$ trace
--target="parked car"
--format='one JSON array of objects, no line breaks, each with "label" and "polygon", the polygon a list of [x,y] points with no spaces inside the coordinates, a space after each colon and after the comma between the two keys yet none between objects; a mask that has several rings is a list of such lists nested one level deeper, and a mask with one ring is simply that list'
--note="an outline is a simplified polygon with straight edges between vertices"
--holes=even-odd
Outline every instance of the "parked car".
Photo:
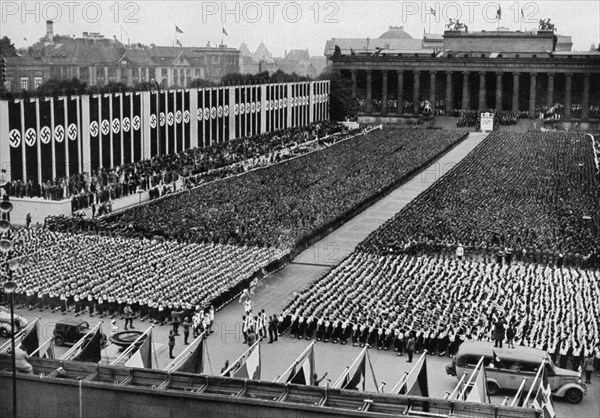
[{"label": "parked car", "polygon": [[[464,342],[460,347],[452,363],[446,367],[447,374],[460,378],[464,373],[470,374],[483,355],[487,380],[488,394],[494,396],[502,390],[518,390],[525,376],[526,377],[525,390],[529,390],[541,365],[542,360],[546,359],[547,375],[552,394],[557,397],[561,397],[571,403],[579,403],[588,392],[578,372],[560,368],[555,365],[547,352],[538,349],[520,346],[513,348],[494,348],[493,344],[485,342]],[[494,363],[494,354],[497,358]]]},{"label": "parked car", "polygon": [[[72,345],[76,343],[90,331],[90,327],[87,321],[77,319],[64,319],[56,323],[53,333],[54,337],[54,342],[57,346]],[[104,346],[106,342],[106,335],[101,332],[101,345]]]},{"label": "parked car", "polygon": [[[12,335],[11,318],[9,310],[3,307],[0,307],[0,337],[6,338]],[[28,324],[28,321],[20,315],[15,314],[14,316],[16,332],[18,332],[25,328]]]}]

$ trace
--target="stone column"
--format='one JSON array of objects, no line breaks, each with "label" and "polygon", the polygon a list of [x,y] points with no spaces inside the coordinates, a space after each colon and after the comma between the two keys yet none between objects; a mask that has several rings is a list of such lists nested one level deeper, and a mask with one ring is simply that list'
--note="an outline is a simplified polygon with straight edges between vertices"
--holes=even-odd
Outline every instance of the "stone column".
[{"label": "stone column", "polygon": [[469,110],[470,105],[469,80],[469,72],[464,70],[463,74],[462,95],[462,110]]},{"label": "stone column", "polygon": [[582,104],[582,119],[586,121],[589,117],[589,99],[590,79],[590,75],[591,74],[587,73],[583,75],[583,81]]},{"label": "stone column", "polygon": [[512,103],[512,112],[518,112],[519,110],[519,73],[513,73],[513,82]]},{"label": "stone column", "polygon": [[403,92],[404,88],[403,84],[404,78],[404,72],[403,70],[399,70],[397,71],[398,81],[398,86],[397,97],[398,105],[397,110],[398,114],[402,115],[403,113],[403,103],[404,99]]},{"label": "stone column", "polygon": [[429,100],[431,104],[432,108],[432,110],[435,109],[436,95],[436,72],[434,71],[430,71],[430,83]]},{"label": "stone column", "polygon": [[487,74],[484,72],[480,72],[479,75],[480,79],[479,88],[479,101],[478,108],[481,112],[482,111],[487,109],[486,96],[485,75]]},{"label": "stone column", "polygon": [[372,114],[372,72],[371,70],[367,70],[366,77],[366,112],[370,114],[371,112]]},{"label": "stone column", "polygon": [[529,117],[531,118],[535,118],[536,116],[535,112],[536,104],[536,88],[537,74],[535,73],[531,73],[530,76],[530,84],[529,107]]},{"label": "stone column", "polygon": [[446,113],[449,113],[452,109],[452,77],[453,73],[451,71],[447,71],[449,72],[446,72],[446,96],[445,101],[446,99],[445,107]]},{"label": "stone column", "polygon": [[414,82],[413,103],[413,112],[414,116],[419,114],[420,90],[420,71],[414,71]]},{"label": "stone column", "polygon": [[565,84],[565,95],[564,112],[564,116],[567,120],[571,118],[572,91],[572,73],[566,73],[565,76],[566,77]]},{"label": "stone column", "polygon": [[546,106],[548,107],[552,107],[554,103],[553,104],[554,99],[553,94],[554,96],[554,74],[552,73],[548,73],[548,82],[547,91]]},{"label": "stone column", "polygon": [[382,72],[382,100],[381,113],[385,115],[388,111],[388,72],[384,70]]},{"label": "stone column", "polygon": [[351,89],[352,98],[356,98],[357,94],[357,70],[351,70],[351,77],[352,91]]},{"label": "stone column", "polygon": [[502,95],[503,91],[502,84],[502,72],[497,72],[496,75],[496,98],[495,109],[498,113],[498,111],[502,111],[502,102],[503,98]]}]

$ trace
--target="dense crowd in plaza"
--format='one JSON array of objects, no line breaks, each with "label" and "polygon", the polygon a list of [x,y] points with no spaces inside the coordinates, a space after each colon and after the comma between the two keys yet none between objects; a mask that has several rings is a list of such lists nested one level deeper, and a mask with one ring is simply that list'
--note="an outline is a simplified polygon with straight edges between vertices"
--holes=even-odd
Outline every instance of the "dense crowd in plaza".
[{"label": "dense crowd in plaza", "polygon": [[592,141],[588,135],[553,132],[530,132],[526,133],[494,132],[478,147],[447,174],[358,246],[361,251],[384,254],[419,251],[436,252],[444,248],[455,248],[459,243],[468,250],[492,257],[501,251],[509,251],[516,256],[535,261],[554,259],[571,264],[598,265],[600,244],[600,179],[596,174]]},{"label": "dense crowd in plaza", "polygon": [[351,139],[287,162],[208,184],[196,189],[128,210],[107,221],[109,227],[103,232],[118,231],[121,235],[150,237],[157,235],[188,242],[210,242],[224,244],[283,248],[290,249],[300,240],[353,210],[355,206],[372,197],[462,138],[462,133],[437,130],[409,130],[386,128]]},{"label": "dense crowd in plaza", "polygon": [[[206,307],[210,304],[217,306],[225,302],[223,298],[236,296],[252,276],[282,256],[283,252],[277,249],[209,244],[188,244],[162,240],[129,239],[124,237],[60,233],[41,229],[23,229],[17,229],[13,236],[14,250],[13,257],[22,257],[18,273],[17,301],[22,305],[36,307],[47,307],[59,310],[73,308],[76,314],[87,308],[90,313],[108,313],[121,312],[128,302],[139,315],[162,321],[173,311],[186,310],[191,311],[197,306]],[[2,254],[3,262],[7,255]]]},{"label": "dense crowd in plaza", "polygon": [[209,147],[192,149],[182,152],[154,157],[150,159],[125,164],[112,168],[100,168],[89,173],[80,173],[67,177],[49,180],[42,184],[29,180],[25,182],[14,180],[8,190],[9,194],[15,197],[39,197],[48,200],[62,200],[72,198],[74,211],[132,194],[138,189],[147,190],[169,185],[181,178],[199,177],[212,171],[224,168],[249,159],[268,155],[294,144],[298,144],[342,131],[342,127],[334,122],[323,122],[306,127],[294,128],[213,144]]},{"label": "dense crowd in plaza", "polygon": [[416,337],[416,352],[426,348],[430,353],[455,354],[461,341],[470,340],[493,341],[497,322],[502,321],[504,330],[510,328],[514,343],[548,350],[563,368],[568,358],[572,358],[572,366],[576,371],[584,355],[600,348],[600,303],[600,271],[569,268],[556,268],[533,264],[503,264],[439,257],[371,254],[355,252],[329,273],[294,298],[284,310],[282,329],[289,329],[292,336],[397,350],[401,353],[409,333]]}]

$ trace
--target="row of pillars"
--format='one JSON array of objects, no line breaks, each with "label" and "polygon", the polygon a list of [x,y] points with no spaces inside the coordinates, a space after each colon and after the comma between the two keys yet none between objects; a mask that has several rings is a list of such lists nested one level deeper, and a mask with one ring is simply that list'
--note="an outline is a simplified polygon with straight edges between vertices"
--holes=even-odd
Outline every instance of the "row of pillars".
[{"label": "row of pillars", "polygon": [[[572,73],[566,73],[564,115],[565,119],[571,118],[572,90]],[[583,80],[582,119],[587,119],[589,112],[589,101],[590,73],[585,73]],[[537,73],[530,73],[529,116],[535,118],[537,79]],[[469,71],[463,71],[462,96],[462,109],[470,109]],[[479,72],[479,97],[478,110],[486,110],[486,72]],[[420,71],[416,70],[414,74],[413,113],[419,115],[420,91]],[[402,105],[404,101],[404,70],[397,70],[398,84],[397,95],[398,107],[397,112],[402,114],[403,110]],[[388,114],[388,71],[382,70],[382,114]],[[512,112],[519,112],[519,85],[520,73],[514,72],[513,77]],[[366,113],[372,113],[372,70],[366,70]],[[447,113],[452,110],[452,93],[453,71],[446,71],[446,99],[445,104]],[[502,111],[502,80],[503,72],[496,72],[496,94],[495,111]],[[548,73],[547,97],[546,106],[550,107],[554,105],[554,73]],[[436,100],[436,71],[430,71],[430,83],[429,100],[433,106]],[[352,88],[352,97],[356,99],[357,83],[357,70],[351,70]]]}]

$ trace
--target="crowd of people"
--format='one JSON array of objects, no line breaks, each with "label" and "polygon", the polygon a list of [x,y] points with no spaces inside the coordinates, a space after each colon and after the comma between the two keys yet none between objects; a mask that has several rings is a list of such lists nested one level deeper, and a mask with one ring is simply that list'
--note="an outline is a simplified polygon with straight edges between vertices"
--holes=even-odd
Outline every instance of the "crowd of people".
[{"label": "crowd of people", "polygon": [[[416,352],[424,349],[433,354],[455,354],[460,343],[466,340],[505,341],[546,350],[564,367],[568,358],[572,358],[575,371],[583,357],[600,348],[600,304],[600,271],[517,263],[503,264],[443,257],[368,254],[355,252],[325,276],[296,296],[284,310],[282,329],[289,329],[293,337],[304,338],[397,350],[401,353],[409,335],[416,338]],[[502,335],[498,336],[498,321],[504,322]]]},{"label": "crowd of people", "polygon": [[436,252],[441,248],[455,248],[460,244],[468,250],[490,255],[505,248],[531,259],[561,258],[568,264],[599,265],[600,233],[600,179],[596,174],[592,142],[588,135],[559,132],[532,132],[527,133],[495,132],[489,135],[484,142],[442,178],[358,246],[361,251],[380,254],[401,253],[425,250]]},{"label": "crowd of people", "polygon": [[[509,125],[517,125],[518,119],[527,118],[529,113],[525,111],[514,112],[508,111],[495,111],[491,109],[487,111],[494,115],[494,127],[502,125],[504,126]],[[473,110],[460,110],[456,109],[450,114],[453,116],[458,117],[457,123],[457,127],[479,127],[481,116],[481,111]]]},{"label": "crowd of people", "polygon": [[107,228],[95,224],[101,231],[134,237],[162,235],[166,238],[189,242],[208,242],[233,245],[271,247],[290,249],[300,240],[311,235],[318,229],[352,211],[355,206],[376,195],[381,189],[391,185],[409,172],[452,145],[462,137],[462,133],[437,130],[413,130],[386,128],[340,142],[335,145],[287,162],[208,184],[185,193],[174,195],[148,205],[133,208],[116,215],[106,222]]},{"label": "crowd of people", "polygon": [[109,169],[101,167],[89,173],[79,173],[66,177],[49,180],[42,184],[29,180],[25,182],[13,180],[7,190],[11,196],[32,198],[36,197],[56,201],[72,199],[74,211],[102,203],[135,193],[139,189],[146,191],[174,182],[183,177],[198,176],[256,157],[265,156],[295,144],[301,143],[342,131],[342,127],[338,123],[326,121],[306,127],[294,128],[213,144],[209,147],[192,149],[177,153],[153,157],[149,159],[121,165]]},{"label": "crowd of people", "polygon": [[[134,311],[163,323],[171,310],[190,310],[197,306],[220,305],[225,302],[224,298],[235,296],[255,274],[261,274],[261,270],[282,257],[284,253],[276,248],[262,248],[213,244],[188,244],[162,240],[131,239],[126,237],[60,233],[41,228],[33,229],[21,228],[13,234],[13,257],[22,257],[18,273],[17,303],[32,307],[48,307],[55,310],[73,309],[76,314],[86,310],[91,313],[106,314],[122,313],[126,304],[131,304]],[[7,256],[2,254],[2,262]]]}]

